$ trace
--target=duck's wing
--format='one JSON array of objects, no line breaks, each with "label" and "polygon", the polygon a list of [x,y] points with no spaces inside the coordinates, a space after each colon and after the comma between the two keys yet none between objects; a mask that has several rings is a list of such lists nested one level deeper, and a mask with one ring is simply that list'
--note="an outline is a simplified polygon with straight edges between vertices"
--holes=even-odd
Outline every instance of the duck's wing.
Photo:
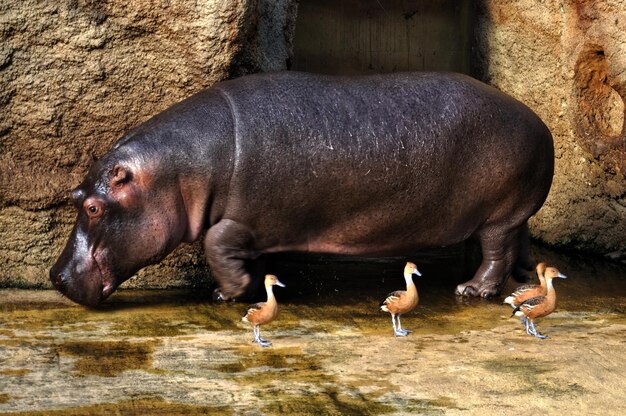
[{"label": "duck's wing", "polygon": [[386,298],[381,302],[380,306],[386,305],[394,302],[398,300],[405,292],[400,290],[399,291],[395,291],[388,294]]},{"label": "duck's wing", "polygon": [[249,306],[249,307],[244,316],[244,318],[249,318],[257,314],[266,303],[267,302],[261,302],[254,304]]},{"label": "duck's wing", "polygon": [[534,284],[527,284],[516,288],[515,291],[509,296],[517,297],[521,295],[522,293],[539,288],[541,286]]},{"label": "duck's wing", "polygon": [[541,304],[547,298],[544,296],[538,296],[529,299],[520,304],[517,309],[524,310],[529,312],[530,311]]}]

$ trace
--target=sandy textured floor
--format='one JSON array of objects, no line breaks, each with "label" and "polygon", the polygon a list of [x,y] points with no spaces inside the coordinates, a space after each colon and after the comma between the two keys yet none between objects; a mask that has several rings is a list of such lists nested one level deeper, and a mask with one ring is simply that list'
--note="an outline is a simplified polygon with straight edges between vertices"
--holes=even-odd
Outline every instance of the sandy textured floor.
[{"label": "sandy textured floor", "polygon": [[582,263],[569,266],[569,279],[558,282],[559,310],[538,325],[551,339],[542,341],[524,334],[518,320],[509,318],[511,309],[498,303],[502,300],[464,302],[451,295],[453,285],[430,286],[428,277],[436,273],[436,266],[426,267],[424,279],[418,283],[422,300],[417,310],[403,319],[404,326],[416,331],[407,338],[393,338],[389,316],[377,310],[379,297],[402,282],[402,277],[387,277],[382,281],[362,280],[351,285],[319,283],[318,294],[285,296],[277,289],[282,310],[277,321],[261,331],[264,337],[274,342],[274,347],[263,349],[251,343],[251,330],[238,321],[246,305],[239,303],[216,305],[206,302],[206,293],[126,291],[117,292],[100,310],[88,310],[67,301],[53,291],[0,290],[0,414],[72,415],[149,414],[232,414],[236,415],[291,414],[339,415],[348,414],[501,415],[510,414],[626,415],[626,284],[622,266],[607,271]]}]

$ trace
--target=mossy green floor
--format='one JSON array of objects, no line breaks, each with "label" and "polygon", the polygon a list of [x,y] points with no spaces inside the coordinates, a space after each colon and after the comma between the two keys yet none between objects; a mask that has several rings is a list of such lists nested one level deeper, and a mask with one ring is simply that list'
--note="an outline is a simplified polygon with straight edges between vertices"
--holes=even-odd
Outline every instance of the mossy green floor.
[{"label": "mossy green floor", "polygon": [[252,331],[240,322],[245,303],[211,304],[206,293],[183,291],[119,291],[96,311],[77,306],[52,291],[0,290],[0,414],[41,415],[213,415],[271,415],[275,414],[326,415],[422,414],[427,415],[487,414],[626,414],[626,359],[626,282],[621,265],[598,269],[597,264],[562,258],[551,259],[570,279],[558,282],[559,310],[538,325],[550,339],[542,341],[526,335],[501,300],[468,302],[451,295],[455,282],[434,286],[439,268],[433,264],[423,267],[424,277],[418,283],[422,303],[402,320],[405,327],[416,331],[406,338],[393,338],[389,316],[378,311],[378,302],[390,290],[402,287],[403,280],[388,263],[374,267],[391,270],[384,280],[363,276],[314,283],[315,290],[298,281],[298,276],[280,278],[294,289],[291,293],[277,290],[281,311],[278,319],[261,332],[275,346],[263,349],[252,343]]}]

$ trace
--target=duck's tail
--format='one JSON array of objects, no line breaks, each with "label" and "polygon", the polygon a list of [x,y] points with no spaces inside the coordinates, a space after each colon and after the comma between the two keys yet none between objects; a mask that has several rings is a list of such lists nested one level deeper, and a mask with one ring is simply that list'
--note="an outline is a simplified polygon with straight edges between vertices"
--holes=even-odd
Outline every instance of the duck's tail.
[{"label": "duck's tail", "polygon": [[508,297],[504,299],[503,303],[511,305],[511,307],[515,308],[516,306],[514,305],[515,297],[513,296],[508,296]]}]

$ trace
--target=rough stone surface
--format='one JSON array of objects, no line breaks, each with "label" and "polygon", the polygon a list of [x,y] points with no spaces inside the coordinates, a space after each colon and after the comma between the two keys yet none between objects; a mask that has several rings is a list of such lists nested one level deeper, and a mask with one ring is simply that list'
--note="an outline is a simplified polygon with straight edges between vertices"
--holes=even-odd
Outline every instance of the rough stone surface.
[{"label": "rough stone surface", "polygon": [[544,207],[531,221],[531,230],[534,236],[551,244],[566,246],[605,255],[615,260],[626,259],[626,150],[626,129],[624,125],[624,101],[626,97],[626,2],[622,1],[499,1],[485,0],[480,2],[476,15],[476,46],[473,59],[475,72],[483,79],[524,102],[540,115],[554,134],[556,155],[556,171],[552,190]]},{"label": "rough stone surface", "polygon": [[[286,69],[291,53],[290,27],[294,25],[297,1],[244,0],[198,2],[190,0],[164,1],[139,0],[128,3],[89,0],[55,1],[4,1],[0,5],[0,286],[46,285],[47,270],[59,253],[71,229],[73,209],[67,202],[68,191],[80,183],[94,156],[102,155],[114,141],[131,128],[176,102],[220,80],[252,72]],[[188,283],[190,265],[203,261],[198,251],[185,246],[160,266],[159,274],[172,276],[172,280],[158,286]],[[157,285],[155,274],[151,268],[137,284]],[[203,271],[192,275],[201,280]]]}]

